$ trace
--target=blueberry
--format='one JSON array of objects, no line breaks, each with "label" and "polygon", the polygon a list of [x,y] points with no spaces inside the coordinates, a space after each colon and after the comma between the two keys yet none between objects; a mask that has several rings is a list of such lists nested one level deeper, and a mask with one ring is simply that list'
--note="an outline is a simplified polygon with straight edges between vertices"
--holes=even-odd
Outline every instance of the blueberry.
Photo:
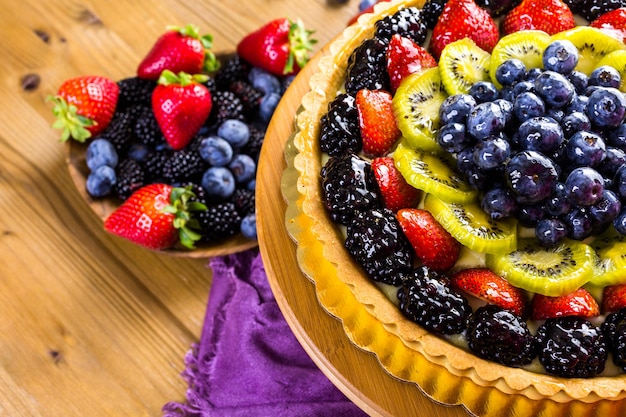
[{"label": "blueberry", "polygon": [[241,120],[233,119],[227,119],[218,128],[217,135],[230,143],[233,147],[238,148],[244,146],[249,141],[250,135],[250,131],[248,125]]},{"label": "blueberry", "polygon": [[503,112],[501,107],[497,104],[493,102],[478,103],[468,116],[466,125],[468,133],[477,139],[484,139],[490,136],[495,136],[504,130],[506,123],[506,117]]},{"label": "blueberry", "polygon": [[236,182],[232,173],[227,167],[210,167],[203,175],[201,182],[201,186],[206,192],[208,197],[220,200],[224,200],[230,198],[233,194],[235,190]]},{"label": "blueberry", "polygon": [[498,104],[505,118],[506,123],[508,126],[509,122],[513,119],[513,106],[512,102],[509,101],[504,99],[497,99],[493,101],[495,102],[494,103]]},{"label": "blueberry", "polygon": [[501,137],[496,136],[492,136],[480,141],[475,145],[473,155],[474,163],[480,168],[484,170],[490,170],[498,167],[504,164],[509,158],[511,154],[511,150],[509,142]]},{"label": "blueberry", "polygon": [[624,207],[616,217],[613,222],[613,225],[615,229],[618,233],[622,235],[626,235],[626,207]]},{"label": "blueberry", "polygon": [[614,189],[621,199],[626,199],[626,165],[621,165],[617,170],[613,179]]},{"label": "blueberry", "polygon": [[517,83],[513,86],[513,93],[514,97],[516,97],[522,93],[527,92],[535,92],[534,82],[526,80],[527,81],[521,81]]},{"label": "blueberry", "polygon": [[567,114],[571,113],[575,111],[585,113],[589,97],[582,94],[578,94],[573,97],[571,102],[566,108],[566,112]]},{"label": "blueberry", "polygon": [[560,216],[570,211],[571,205],[567,196],[567,191],[564,183],[558,181],[555,185],[553,193],[550,196],[546,201],[545,205],[545,209],[546,213],[552,216]]},{"label": "blueberry", "polygon": [[565,112],[564,109],[560,108],[549,108],[546,112],[546,116],[550,117],[556,121],[560,123],[565,116]]},{"label": "blueberry", "polygon": [[622,149],[611,147],[606,147],[606,157],[603,162],[598,165],[597,169],[605,178],[614,178],[616,173],[619,168],[626,163],[626,152]]},{"label": "blueberry", "polygon": [[491,102],[497,99],[499,94],[497,87],[493,83],[486,81],[480,81],[475,83],[470,87],[469,94],[474,97],[477,103]]},{"label": "blueberry", "polygon": [[558,178],[558,173],[553,161],[539,152],[526,150],[518,153],[512,157],[506,165],[505,170],[505,177],[508,184],[515,194],[518,202],[525,204],[530,204],[539,202],[551,195]]},{"label": "blueberry", "polygon": [[127,158],[132,159],[138,162],[143,162],[151,151],[150,147],[146,144],[137,142],[131,144],[127,152]]},{"label": "blueberry", "polygon": [[509,189],[505,187],[497,187],[485,192],[481,200],[481,206],[484,211],[489,214],[492,219],[500,219],[510,217],[516,214],[518,206],[515,198]]},{"label": "blueberry", "polygon": [[525,76],[526,72],[526,67],[524,63],[519,59],[511,58],[503,62],[496,70],[495,77],[498,82],[503,86],[512,86],[518,82],[523,80]]},{"label": "blueberry", "polygon": [[567,235],[567,229],[565,224],[562,220],[554,218],[546,218],[548,219],[543,219],[538,222],[535,228],[535,234],[539,242],[544,246],[553,247],[563,240]]},{"label": "blueberry", "polygon": [[232,161],[228,165],[228,167],[232,172],[236,182],[241,183],[245,183],[249,181],[255,177],[256,171],[256,164],[253,158],[246,154],[238,154],[233,157]]},{"label": "blueberry", "polygon": [[263,96],[259,105],[259,117],[263,122],[268,123],[270,120],[282,96],[277,93],[271,93]]},{"label": "blueberry", "polygon": [[245,187],[247,190],[254,191],[256,188],[256,179],[249,180]]},{"label": "blueberry", "polygon": [[589,215],[587,208],[583,207],[575,207],[561,218],[566,227],[568,232],[567,236],[572,239],[577,240],[582,240],[590,236],[593,230],[593,223]]},{"label": "blueberry", "polygon": [[295,74],[291,74],[284,77],[283,78],[281,81],[281,92],[283,95],[290,86],[294,80],[295,78]]},{"label": "blueberry", "polygon": [[516,97],[513,103],[513,113],[518,120],[518,121],[523,122],[533,117],[537,117],[545,115],[545,103],[538,95],[532,92],[524,92]]},{"label": "blueberry", "polygon": [[564,142],[564,134],[561,127],[557,121],[549,117],[533,117],[523,122],[519,127],[518,145],[523,149],[528,150],[532,150],[541,152],[546,155],[556,150]]},{"label": "blueberry", "polygon": [[212,166],[226,166],[231,160],[233,156],[233,149],[230,143],[226,140],[218,136],[212,135],[201,140],[198,151],[201,157]]},{"label": "blueberry", "polygon": [[604,181],[602,175],[594,169],[590,167],[578,167],[571,171],[565,180],[565,184],[568,198],[572,204],[582,206],[589,206],[595,204],[600,198],[604,189]]},{"label": "blueberry", "polygon": [[89,174],[86,180],[86,189],[90,196],[97,198],[104,197],[110,194],[116,182],[116,174],[114,168],[107,165],[100,165],[92,171]]},{"label": "blueberry", "polygon": [[575,94],[575,89],[572,83],[562,74],[552,71],[545,71],[534,80],[537,93],[544,101],[550,107],[560,108],[568,105],[571,101]]},{"label": "blueberry", "polygon": [[570,138],[566,146],[566,152],[568,160],[575,164],[573,165],[594,167],[601,163],[606,158],[606,146],[601,136],[597,134],[585,131],[578,131]]},{"label": "blueberry", "polygon": [[589,207],[589,213],[593,221],[602,224],[612,222],[621,211],[621,202],[618,196],[613,191],[605,189],[597,202]]},{"label": "blueberry", "polygon": [[621,91],[617,89],[609,87],[597,87],[597,89],[590,95],[586,109],[587,114],[591,122],[596,125],[602,127],[617,127],[623,122],[626,114],[626,99]]},{"label": "blueberry", "polygon": [[578,63],[579,57],[579,53],[578,49],[571,41],[565,40],[556,40],[548,45],[544,51],[543,56],[543,61],[544,69],[566,75],[572,72]]},{"label": "blueberry", "polygon": [[438,130],[436,139],[438,144],[445,150],[449,152],[454,153],[461,151],[469,146],[473,145],[474,139],[468,134],[466,134],[465,124],[461,123],[451,123],[444,125]]},{"label": "blueberry", "polygon": [[440,124],[445,125],[449,123],[465,123],[467,116],[473,109],[477,103],[474,97],[468,94],[458,94],[449,96],[445,99],[440,108],[439,114],[440,118]]},{"label": "blueberry", "polygon": [[525,80],[530,81],[534,81],[543,71],[543,69],[539,68],[529,68],[526,74]]},{"label": "blueberry", "polygon": [[459,171],[464,174],[467,174],[471,168],[475,165],[473,159],[473,147],[468,147],[458,152],[456,156],[456,164]]},{"label": "blueberry", "polygon": [[273,93],[281,93],[282,87],[280,80],[272,74],[258,67],[252,67],[248,75],[248,79],[250,83],[254,87],[259,90],[265,95]]},{"label": "blueberry", "polygon": [[609,146],[615,147],[626,151],[626,124],[621,124],[615,128],[616,129],[611,130],[608,136],[606,144]]},{"label": "blueberry", "polygon": [[377,0],[360,0],[359,2],[358,9],[361,13],[362,12],[370,7],[374,5],[379,1]]},{"label": "blueberry", "polygon": [[256,214],[252,213],[243,217],[240,225],[240,229],[243,236],[247,238],[253,239],[257,238]]},{"label": "blueberry", "polygon": [[590,75],[588,80],[588,84],[594,86],[608,87],[619,88],[621,81],[621,75],[618,70],[613,67],[608,65],[604,65],[594,69]]},{"label": "blueberry", "polygon": [[571,72],[566,76],[575,88],[576,93],[580,95],[584,93],[588,86],[589,78],[586,74],[580,71],[575,70]]},{"label": "blueberry", "polygon": [[588,117],[584,112],[576,111],[572,111],[563,117],[563,118],[560,122],[563,132],[564,136],[568,138],[580,131],[587,131],[591,129],[591,123]]},{"label": "blueberry", "polygon": [[118,154],[113,144],[109,140],[98,138],[90,142],[87,148],[85,156],[87,165],[92,171],[99,167],[99,166],[106,165],[110,167],[115,168],[118,162]]},{"label": "blueberry", "polygon": [[538,223],[546,217],[545,205],[541,203],[531,204],[524,204],[520,204],[518,209],[517,216],[519,223],[523,226],[532,228],[536,227]]}]

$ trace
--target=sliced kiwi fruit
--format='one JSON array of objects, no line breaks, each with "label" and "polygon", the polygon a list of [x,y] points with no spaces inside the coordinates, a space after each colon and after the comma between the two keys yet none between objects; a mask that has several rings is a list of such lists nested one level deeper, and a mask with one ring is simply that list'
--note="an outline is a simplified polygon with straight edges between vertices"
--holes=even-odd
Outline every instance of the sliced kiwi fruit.
[{"label": "sliced kiwi fruit", "polygon": [[436,140],[436,133],[439,126],[439,109],[441,105],[448,96],[442,81],[438,67],[433,67],[408,76],[404,79],[396,91],[393,100],[393,109],[397,124],[404,138],[406,138],[412,147],[427,151],[443,152]]},{"label": "sliced kiwi fruit", "polygon": [[616,69],[620,73],[621,77],[621,82],[619,88],[621,92],[626,92],[626,50],[620,49],[609,53],[600,60],[596,66],[596,68],[601,66],[608,65]]},{"label": "sliced kiwi fruit", "polygon": [[445,46],[440,56],[439,67],[442,81],[449,95],[468,93],[472,85],[480,81],[489,81],[489,63],[491,54],[478,47],[471,38],[463,38]]},{"label": "sliced kiwi fruit", "polygon": [[597,255],[596,269],[593,277],[590,282],[591,285],[602,287],[618,284],[626,283],[626,236],[621,235],[611,228],[597,237],[591,244]]},{"label": "sliced kiwi fruit", "polygon": [[501,38],[492,51],[489,67],[489,71],[492,82],[499,88],[502,87],[496,79],[496,69],[508,59],[519,59],[526,65],[527,69],[534,68],[543,68],[543,53],[550,42],[550,36],[545,32],[538,30],[526,30],[512,33]]},{"label": "sliced kiwi fruit", "polygon": [[429,193],[425,198],[424,206],[435,218],[455,239],[468,248],[478,252],[490,254],[502,254],[509,253],[517,248],[517,221],[511,218],[500,220],[494,220],[482,209],[477,201],[462,204],[446,202]]},{"label": "sliced kiwi fruit", "polygon": [[592,247],[579,241],[567,240],[554,247],[541,246],[535,238],[519,239],[517,249],[505,255],[486,255],[486,265],[513,285],[531,292],[551,296],[557,296],[570,293],[588,282],[593,278],[596,261],[596,254]]},{"label": "sliced kiwi fruit", "polygon": [[416,188],[435,195],[441,199],[447,201],[461,203],[469,202],[476,199],[477,193],[454,168],[454,163],[450,155],[431,153],[413,149],[403,138],[398,144],[393,154],[394,163],[407,182]]},{"label": "sliced kiwi fruit", "polygon": [[579,60],[575,69],[589,75],[596,68],[598,64],[605,56],[614,51],[626,49],[626,46],[620,41],[596,28],[588,26],[576,26],[578,27],[558,33],[552,36],[552,40],[559,40],[566,39],[572,42],[579,50]]}]

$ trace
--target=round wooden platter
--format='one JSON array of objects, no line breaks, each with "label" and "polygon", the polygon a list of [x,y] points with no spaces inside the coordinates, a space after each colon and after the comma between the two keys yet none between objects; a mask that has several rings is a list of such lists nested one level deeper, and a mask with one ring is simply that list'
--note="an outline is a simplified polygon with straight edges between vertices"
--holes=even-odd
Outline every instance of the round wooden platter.
[{"label": "round wooden platter", "polygon": [[304,348],[324,374],[353,402],[371,416],[400,416],[465,417],[469,414],[460,406],[446,406],[435,402],[422,392],[417,385],[400,380],[387,373],[374,355],[359,348],[350,341],[340,321],[328,313],[318,302],[314,285],[302,272],[299,266],[295,245],[285,227],[285,215],[286,205],[281,192],[281,177],[286,166],[285,157],[285,145],[294,131],[294,119],[302,97],[309,89],[308,80],[317,67],[317,60],[328,51],[323,48],[297,77],[281,101],[271,122],[264,142],[257,174],[257,217],[260,249],[270,284],[280,307],[290,327]]}]

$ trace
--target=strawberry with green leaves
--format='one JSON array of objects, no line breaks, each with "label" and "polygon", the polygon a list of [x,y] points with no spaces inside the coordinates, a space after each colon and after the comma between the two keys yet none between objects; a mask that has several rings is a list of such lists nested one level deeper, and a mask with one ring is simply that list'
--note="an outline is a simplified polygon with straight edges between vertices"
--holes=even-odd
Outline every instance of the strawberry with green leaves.
[{"label": "strawberry with green leaves", "polygon": [[168,70],[164,70],[152,94],[152,108],[159,126],[166,140],[174,150],[179,150],[185,147],[198,132],[209,116],[212,106],[212,97],[207,87],[201,83],[207,80],[207,76],[199,74],[191,75],[183,72],[175,74]]},{"label": "strawberry with green leaves", "polygon": [[424,69],[437,66],[437,62],[429,52],[424,48],[416,43],[411,39],[395,33],[390,40],[387,48],[386,57],[387,63],[386,65],[389,76],[392,89],[394,91],[398,88],[402,80],[408,75],[419,72]]},{"label": "strawberry with green leaves", "polygon": [[195,241],[200,240],[200,235],[193,229],[198,229],[197,221],[191,215],[192,211],[206,210],[206,206],[193,200],[194,195],[189,188],[174,187],[168,184],[154,183],[145,186],[137,190],[114,211],[107,218],[104,223],[104,229],[113,234],[150,249],[159,250],[170,248],[179,242],[187,248],[193,249]]},{"label": "strawberry with green leaves", "polygon": [[152,48],[139,64],[137,71],[138,77],[157,81],[164,70],[169,70],[174,73],[184,72],[190,74],[196,74],[204,72],[212,72],[218,69],[219,64],[215,56],[211,51],[212,45],[212,35],[206,35],[200,36],[198,27],[190,24],[184,27],[169,26],[167,31],[157,39]]},{"label": "strawberry with green leaves", "polygon": [[395,118],[392,105],[392,95],[388,92],[384,90],[371,90],[363,89],[357,92],[356,99],[356,104],[358,115],[359,124],[363,145],[363,151],[366,155],[371,157],[380,156],[385,156],[392,148],[401,135],[400,131],[396,124]]},{"label": "strawberry with green leaves", "polygon": [[467,268],[459,271],[452,275],[451,279],[451,283],[454,287],[474,296],[490,304],[493,304],[513,312],[523,318],[526,311],[526,297],[524,293],[521,289],[517,288],[504,279],[487,268]]},{"label": "strawberry with green leaves", "polygon": [[414,250],[416,255],[423,264],[436,271],[441,272],[446,271],[452,267],[456,262],[458,258],[460,250],[460,245],[437,221],[430,212],[422,209],[412,208],[407,208],[399,210],[396,214],[396,217],[405,235],[411,244]]},{"label": "strawberry with green leaves", "polygon": [[574,316],[591,318],[599,315],[599,307],[596,301],[590,293],[585,288],[580,288],[571,293],[560,296],[553,297],[537,294],[533,298],[531,306],[531,318],[534,320],[540,320],[559,317],[570,316]]},{"label": "strawberry with green leaves", "polygon": [[56,119],[52,126],[62,130],[61,141],[65,141],[71,138],[79,142],[84,142],[89,138],[96,136],[107,127],[114,114],[119,94],[119,88],[116,82],[106,77],[100,76],[80,76],[69,79],[62,83],[55,96],[49,98],[54,104],[53,113]]},{"label": "strawberry with green leaves", "polygon": [[395,212],[404,208],[413,208],[417,206],[422,195],[421,191],[408,184],[402,175],[395,166],[394,161],[392,157],[379,157],[372,160],[371,165],[373,172],[381,193],[385,207]]},{"label": "strawberry with green leaves", "polygon": [[309,61],[309,55],[317,41],[311,38],[313,31],[307,30],[301,21],[293,22],[285,17],[273,20],[241,39],[237,46],[238,55],[253,66],[259,67],[277,76],[290,75],[296,74]]},{"label": "strawberry with green leaves", "polygon": [[576,26],[573,13],[567,5],[561,0],[522,0],[522,2],[510,11],[504,18],[502,22],[503,34],[508,34],[524,30],[540,30],[552,35],[572,28]]}]

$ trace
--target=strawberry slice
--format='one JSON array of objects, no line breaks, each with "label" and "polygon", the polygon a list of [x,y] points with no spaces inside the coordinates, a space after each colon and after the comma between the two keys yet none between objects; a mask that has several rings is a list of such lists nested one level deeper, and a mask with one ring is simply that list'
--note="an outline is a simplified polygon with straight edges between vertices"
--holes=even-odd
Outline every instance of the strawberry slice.
[{"label": "strawberry slice", "polygon": [[503,20],[502,25],[504,34],[508,34],[524,30],[540,30],[552,35],[572,28],[576,26],[573,14],[569,7],[561,0],[522,0],[522,2],[508,13]]},{"label": "strawberry slice", "polygon": [[595,27],[622,41],[626,40],[626,7],[621,7],[600,15],[597,19],[590,23],[590,26]]},{"label": "strawberry slice", "polygon": [[401,135],[401,133],[396,124],[392,106],[392,96],[389,92],[382,90],[370,90],[364,89],[357,92],[356,101],[364,153],[369,157],[383,156],[387,154]]},{"label": "strawberry slice", "polygon": [[626,284],[617,284],[619,285],[608,286],[603,289],[602,304],[602,311],[606,313],[617,311],[625,307],[626,307]]},{"label": "strawberry slice", "polygon": [[575,291],[561,296],[553,297],[537,294],[533,298],[531,306],[531,315],[533,320],[540,320],[565,316],[594,317],[599,315],[599,307],[596,301],[590,293],[582,287]]},{"label": "strawberry slice", "polygon": [[409,208],[398,210],[396,214],[397,219],[404,233],[413,247],[416,255],[424,265],[436,271],[441,272],[450,269],[455,263],[458,258],[460,249],[460,245],[434,218],[431,213],[423,209]]},{"label": "strawberry slice", "polygon": [[387,71],[389,75],[391,86],[394,92],[399,86],[402,80],[408,75],[419,72],[423,69],[437,66],[437,62],[429,52],[424,48],[416,43],[412,39],[396,34],[391,37],[386,53],[387,65]]},{"label": "strawberry slice", "polygon": [[389,157],[379,157],[372,160],[371,165],[381,193],[385,207],[395,212],[404,208],[413,208],[417,206],[422,195],[421,191],[408,184],[402,175],[395,166],[393,158]]},{"label": "strawberry slice", "polygon": [[511,284],[503,278],[487,268],[470,268],[457,271],[451,278],[451,284],[455,287],[491,304],[495,304],[502,308],[509,310],[523,318],[526,310],[526,297],[524,292]]},{"label": "strawberry slice", "polygon": [[470,38],[481,48],[490,53],[498,41],[499,37],[499,30],[497,25],[487,10],[480,7],[472,0],[448,0],[433,30],[430,45],[430,51],[436,59],[439,59],[441,52],[447,44],[463,38]]}]

